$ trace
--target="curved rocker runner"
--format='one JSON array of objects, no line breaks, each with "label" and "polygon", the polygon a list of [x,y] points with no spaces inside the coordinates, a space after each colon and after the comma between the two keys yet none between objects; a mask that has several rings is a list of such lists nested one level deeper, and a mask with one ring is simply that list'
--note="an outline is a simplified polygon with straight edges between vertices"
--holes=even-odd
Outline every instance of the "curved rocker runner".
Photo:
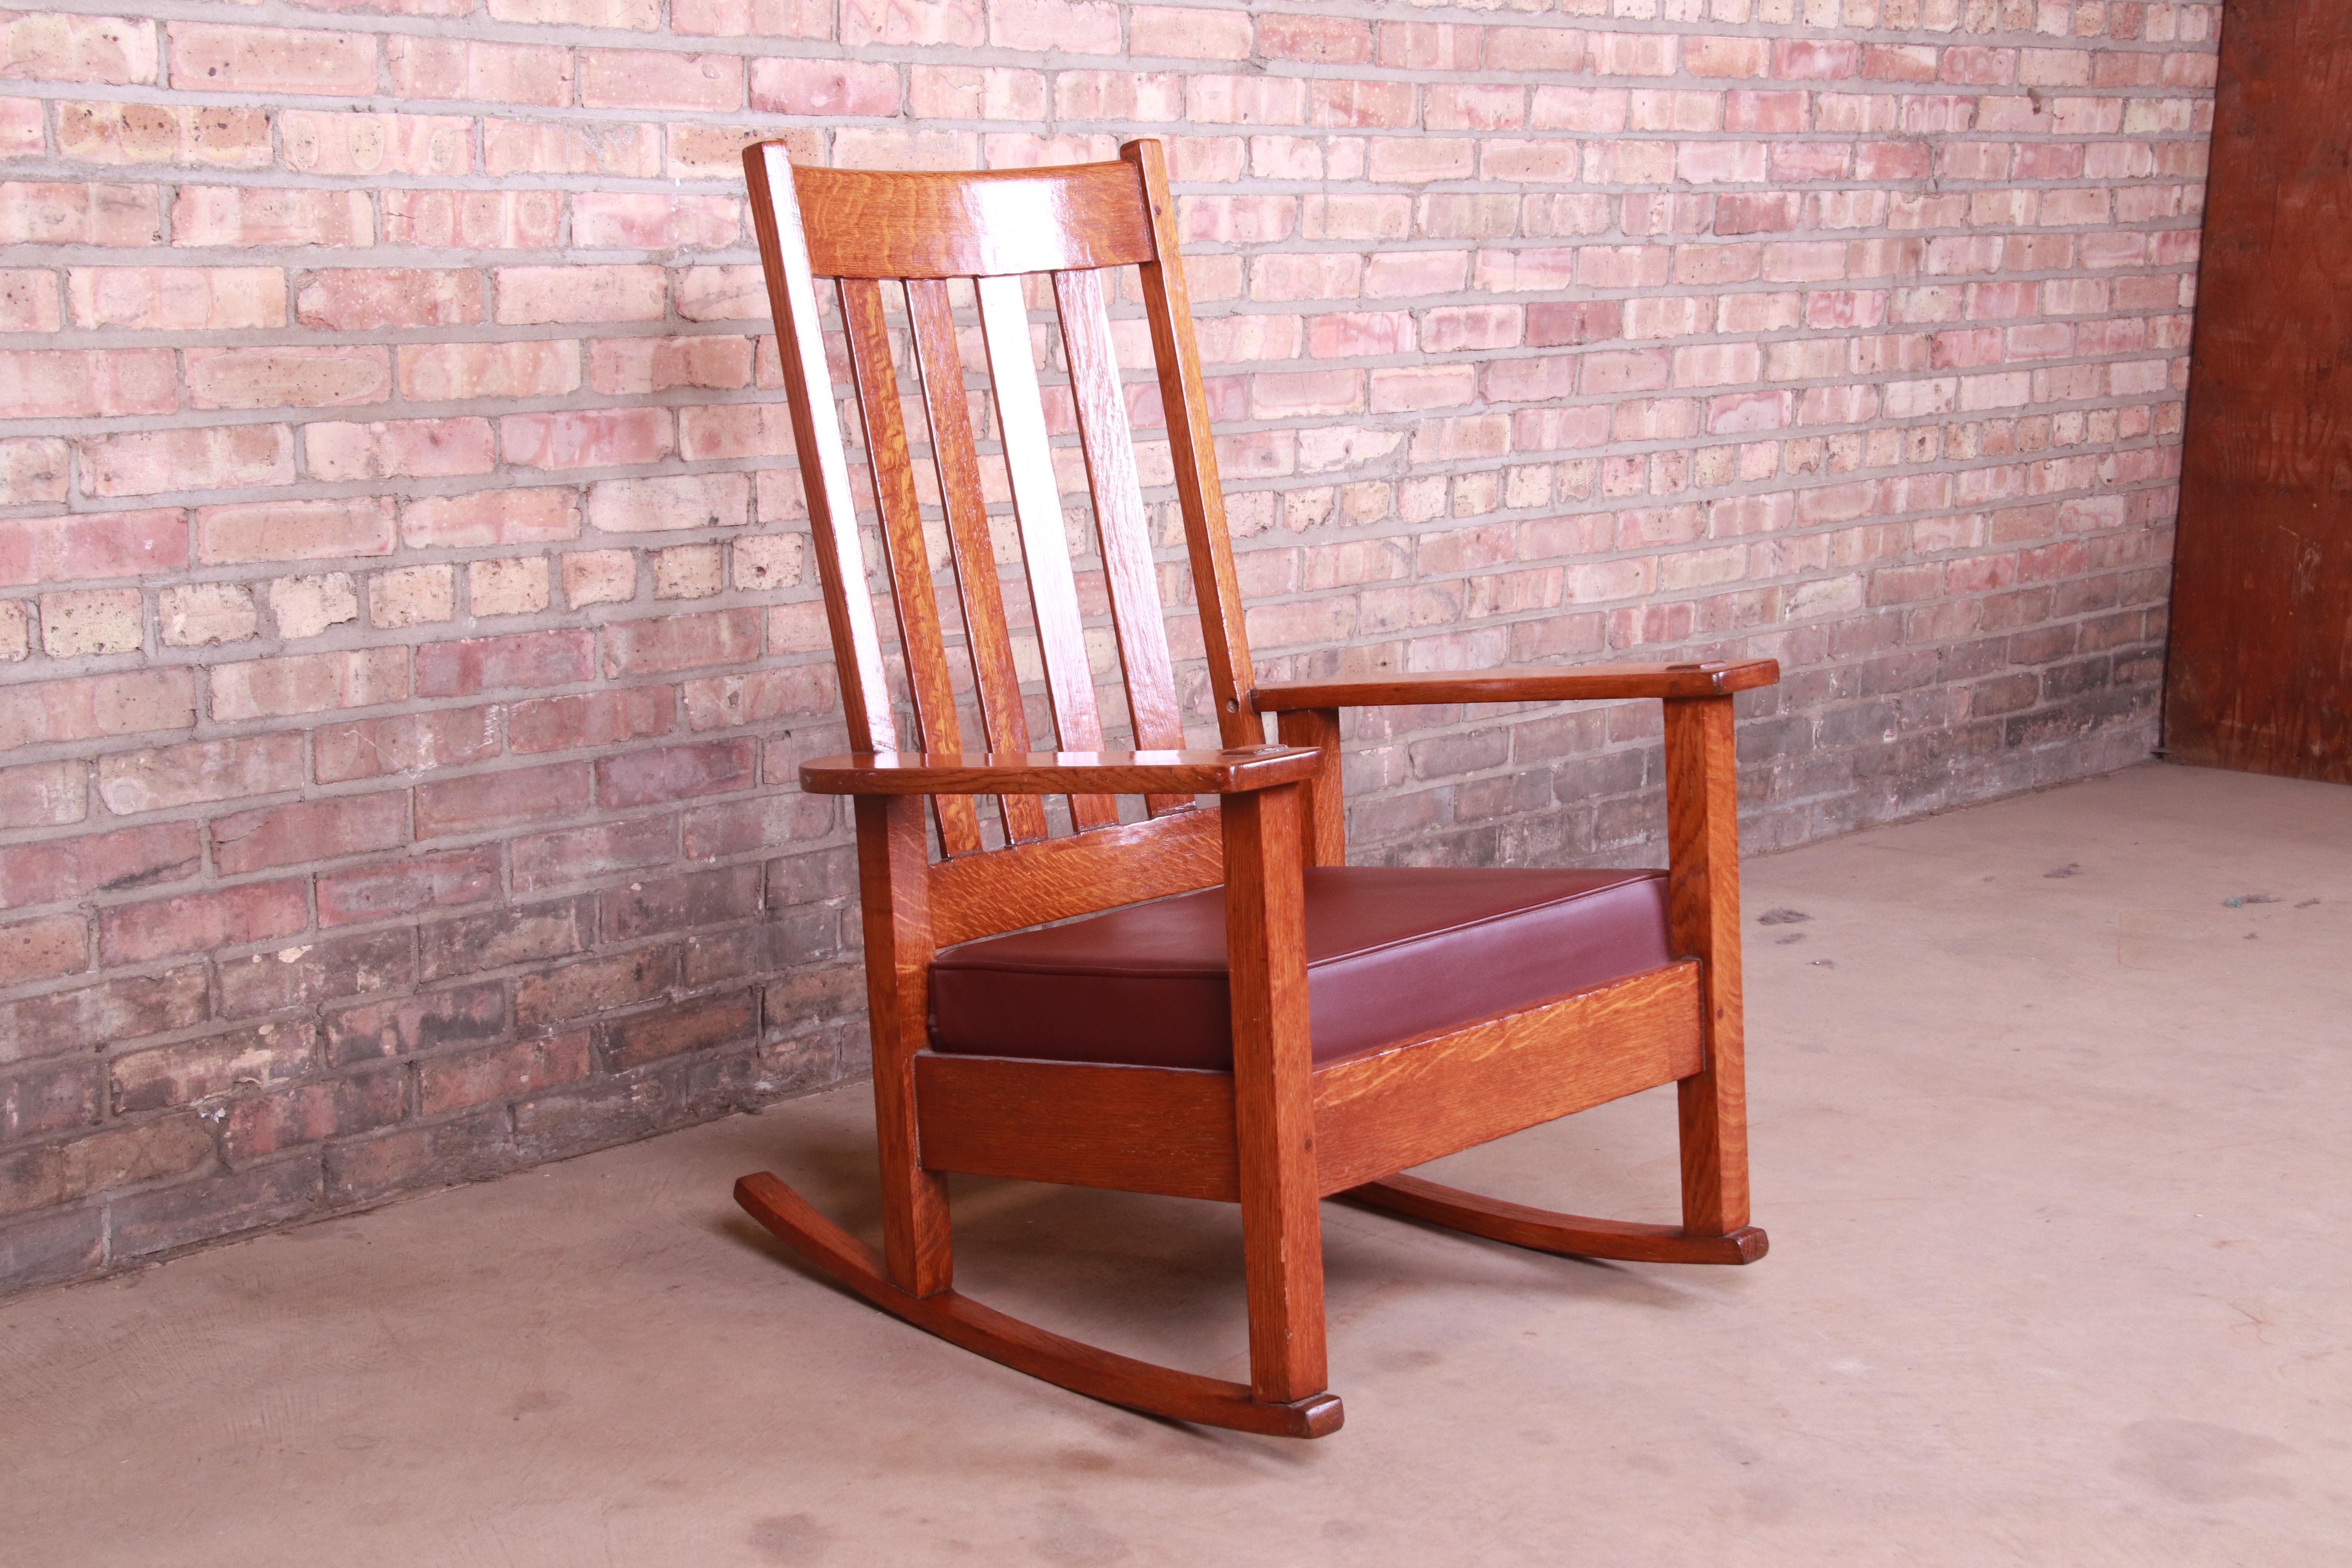
[{"label": "curved rocker runner", "polygon": [[[1112,163],[969,174],[794,170],[781,142],[744,155],[853,753],[804,765],[803,789],[854,799],[883,1194],[884,1249],[877,1255],[768,1173],[739,1182],[737,1200],[802,1258],[885,1310],[967,1349],[1091,1397],[1184,1421],[1295,1437],[1338,1430],[1342,1406],[1328,1388],[1318,1201],[1328,1195],[1538,1251],[1655,1262],[1748,1263],[1764,1256],[1765,1235],[1748,1223],[1732,711],[1734,694],[1778,680],[1771,660],[1549,668],[1261,683],[1250,658],[1161,148],[1143,139]],[[1670,864],[1664,872],[1349,868],[1339,787],[1342,708],[1633,699],[1664,703]],[[1243,1219],[1251,1381],[1237,1384],[1118,1356],[1021,1322],[954,1291],[945,1173],[961,1172],[1238,1203]],[[1677,1227],[1581,1218],[1459,1192],[1401,1173],[1469,1146],[1667,1082],[1678,1086],[1684,1223]],[[1139,276],[1222,749],[1188,751],[1102,270],[1133,267]],[[1098,555],[1136,749],[1108,752],[1047,430],[1024,285],[1054,303]],[[911,712],[895,712],[818,305],[817,279],[833,279]],[[1016,582],[998,570],[973,420],[978,398],[991,400],[1024,567]],[[1056,751],[1034,751],[1004,596],[1025,584]],[[959,335],[976,322],[989,381],[970,386]],[[928,488],[948,554],[935,563],[926,536]],[[904,371],[924,427],[910,429]]]}]

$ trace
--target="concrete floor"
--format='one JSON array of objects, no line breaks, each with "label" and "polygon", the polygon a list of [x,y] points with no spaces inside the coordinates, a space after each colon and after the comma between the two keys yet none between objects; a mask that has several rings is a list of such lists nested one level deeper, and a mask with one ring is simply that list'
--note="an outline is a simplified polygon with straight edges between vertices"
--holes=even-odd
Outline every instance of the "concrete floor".
[{"label": "concrete floor", "polygon": [[[1758,1214],[1774,1250],[1748,1270],[1603,1265],[1543,1258],[1327,1205],[1334,1385],[1348,1400],[1345,1431],[1305,1445],[1180,1427],[1087,1402],[935,1342],[790,1268],[727,1199],[735,1174],[772,1166],[854,1226],[873,1222],[867,1106],[856,1087],[551,1168],[0,1305],[0,1468],[11,1498],[0,1559],[12,1565],[1136,1564],[2337,1564],[2352,1559],[2352,1274],[2343,1216],[2352,1203],[2352,789],[2151,766],[1752,863],[1748,893]],[[976,1180],[959,1188],[960,1284],[985,1300],[1130,1352],[1235,1376],[1243,1366],[1237,1227],[1223,1207]],[[1445,1162],[1464,1185],[1590,1212],[1672,1217],[1672,1099],[1650,1094]]]}]

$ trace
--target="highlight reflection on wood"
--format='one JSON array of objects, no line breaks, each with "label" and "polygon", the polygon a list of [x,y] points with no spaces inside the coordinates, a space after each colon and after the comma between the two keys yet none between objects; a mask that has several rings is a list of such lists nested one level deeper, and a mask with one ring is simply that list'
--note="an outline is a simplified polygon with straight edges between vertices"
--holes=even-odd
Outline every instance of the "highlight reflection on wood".
[{"label": "highlight reflection on wood", "polygon": [[[1747,1216],[1732,695],[1778,679],[1771,660],[1391,675],[1259,684],[1251,663],[1161,147],[1145,139],[1108,163],[969,175],[793,170],[780,142],[744,154],[854,753],[805,763],[802,787],[853,799],[882,1181],[884,1247],[877,1255],[769,1174],[745,1177],[738,1201],[809,1264],[914,1326],[1077,1393],[1165,1416],[1261,1434],[1318,1437],[1340,1426],[1341,1403],[1328,1390],[1319,1199],[1330,1195],[1533,1249],[1658,1262],[1752,1262],[1766,1245]],[[1321,1064],[1312,1059],[1306,868],[1346,863],[1341,711],[1349,707],[1657,699],[1665,708],[1672,962],[1502,1014]],[[1241,1205],[1251,1374],[1246,1385],[1142,1363],[1016,1321],[956,1292],[945,1174],[954,1171],[1229,1202]],[[1223,885],[1231,1069],[959,1055],[932,1047],[931,964],[940,948]],[[1405,1176],[1404,1168],[1600,1103],[1671,1083],[1680,1095],[1684,1225],[1672,1227],[1552,1214]],[[1152,542],[1101,268],[1137,266],[1199,618],[1218,749],[1189,749]],[[818,278],[834,279],[863,447],[872,461],[882,562],[866,561],[819,311]],[[1058,342],[1076,428],[1075,461],[1057,468],[1035,353]],[[989,516],[978,417],[988,417],[1010,485],[1008,515]],[[1094,527],[1075,530],[1063,508],[1063,478],[1082,466]],[[886,655],[869,590],[886,567],[898,637]],[[1091,539],[1102,593],[1085,605],[1070,545]],[[973,389],[958,331],[977,331],[990,386]],[[1019,637],[1032,637],[1042,692],[1022,690]],[[1066,796],[1068,833],[1052,837],[1047,796]],[[1059,335],[1036,332],[1030,299],[1059,316]],[[1097,691],[1114,653],[1124,704]],[[1018,542],[1019,580],[997,558],[997,539]]]}]

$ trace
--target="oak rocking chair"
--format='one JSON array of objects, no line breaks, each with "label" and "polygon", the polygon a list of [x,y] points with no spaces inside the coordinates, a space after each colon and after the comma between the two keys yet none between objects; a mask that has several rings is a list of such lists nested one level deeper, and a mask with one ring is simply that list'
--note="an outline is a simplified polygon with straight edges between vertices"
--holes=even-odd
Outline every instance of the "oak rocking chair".
[{"label": "oak rocking chair", "polygon": [[[1094,1398],[1190,1422],[1303,1437],[1338,1429],[1341,1405],[1328,1390],[1318,1200],[1332,1194],[1503,1242],[1564,1255],[1666,1262],[1749,1263],[1766,1249],[1748,1214],[1731,694],[1778,679],[1771,660],[1257,681],[1250,658],[1160,144],[1140,139],[1110,163],[974,174],[794,170],[780,142],[746,150],[747,171],[853,752],[804,766],[804,790],[854,796],[884,1208],[879,1257],[769,1173],[744,1178],[738,1201],[806,1260],[892,1314],[981,1354]],[[1671,866],[1665,872],[1347,868],[1338,710],[1357,706],[1662,699]],[[946,1173],[952,1171],[1240,1203],[1252,1371],[1246,1386],[1149,1364],[1068,1340],[983,1307],[952,1289]],[[1551,1214],[1402,1174],[1409,1166],[1667,1082],[1679,1086],[1683,1224],[1673,1227]],[[1128,408],[1113,348],[1103,272],[1139,268],[1222,751],[1187,750]],[[1051,291],[1092,517],[1135,751],[1108,752],[1034,353],[1024,279]],[[992,378],[994,420],[1045,692],[1029,713],[998,568],[958,323],[970,300]],[[874,488],[915,745],[902,750],[814,285],[834,279],[861,442]],[[960,616],[943,631],[926,510],[944,534]],[[912,433],[893,339],[918,385]],[[1059,751],[1032,751],[1033,720],[1050,722]],[[971,754],[965,705],[985,743]]]}]

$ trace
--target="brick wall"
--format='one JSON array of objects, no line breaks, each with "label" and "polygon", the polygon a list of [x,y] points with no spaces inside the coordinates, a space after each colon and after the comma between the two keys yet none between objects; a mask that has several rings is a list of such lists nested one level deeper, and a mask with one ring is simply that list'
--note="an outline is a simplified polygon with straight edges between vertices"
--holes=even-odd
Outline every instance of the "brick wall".
[{"label": "brick wall", "polygon": [[[1171,137],[1258,655],[1276,672],[1321,658],[1376,668],[1753,651],[1788,668],[1742,731],[1755,843],[1768,847],[2125,763],[2150,745],[2218,7],[2071,0],[1559,0],[1170,7],[1069,0],[177,0],[165,21],[74,11],[0,16],[0,1289],[129,1264],[194,1242],[637,1136],[838,1077],[862,1049],[844,814],[792,790],[797,758],[841,744],[735,151],[758,133],[843,165],[987,167],[1100,157],[1136,132]],[[1654,713],[1623,708],[1395,712],[1358,722],[1349,764],[1360,857],[1568,859],[1640,852],[1656,826]]]}]

